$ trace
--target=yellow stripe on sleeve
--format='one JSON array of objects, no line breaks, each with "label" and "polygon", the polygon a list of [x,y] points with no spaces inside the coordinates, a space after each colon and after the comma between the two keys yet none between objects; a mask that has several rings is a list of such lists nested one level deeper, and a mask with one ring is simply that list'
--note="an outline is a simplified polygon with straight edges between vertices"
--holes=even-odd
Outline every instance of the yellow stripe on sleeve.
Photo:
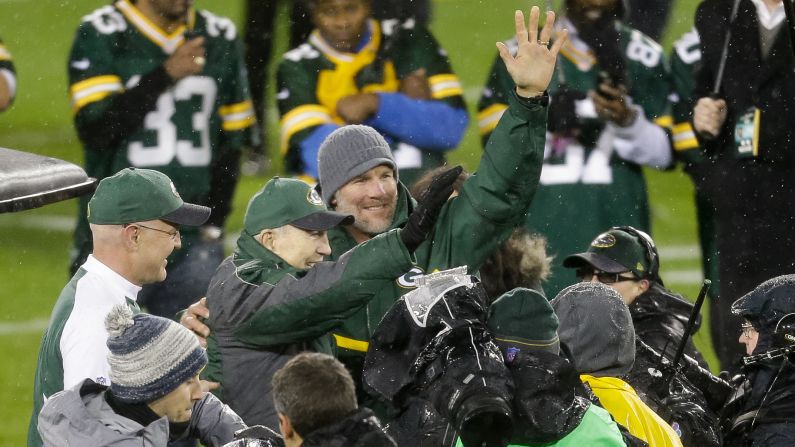
[{"label": "yellow stripe on sleeve", "polygon": [[69,89],[70,96],[78,94],[82,91],[96,86],[105,84],[112,85],[121,85],[121,78],[116,75],[103,75],[94,77],[72,84]]},{"label": "yellow stripe on sleeve", "polygon": [[99,101],[112,94],[114,92],[108,91],[102,91],[89,95],[85,96],[78,100],[73,101],[72,107],[72,111],[75,115],[81,108],[91,103]]},{"label": "yellow stripe on sleeve", "polygon": [[253,104],[251,100],[247,100],[242,102],[233,104],[226,105],[219,107],[219,114],[222,116],[238,113],[244,112],[253,111]]},{"label": "yellow stripe on sleeve", "polygon": [[432,97],[435,99],[440,99],[452,96],[463,95],[463,89],[459,79],[456,75],[452,74],[443,74],[429,77],[429,82],[431,89]]},{"label": "yellow stripe on sleeve", "polygon": [[506,104],[496,103],[480,111],[477,116],[479,129],[482,136],[494,130],[503,114],[508,107]]},{"label": "yellow stripe on sleeve", "polygon": [[256,121],[255,117],[252,115],[245,118],[237,120],[226,120],[222,121],[222,130],[227,131],[234,131],[243,129],[253,125]]},{"label": "yellow stripe on sleeve", "polygon": [[673,143],[675,151],[683,151],[698,148],[699,144],[692,127],[690,123],[686,122],[682,123],[679,123],[672,126]]},{"label": "yellow stripe on sleeve", "polygon": [[3,44],[0,44],[0,61],[11,60],[12,58],[11,54]]},{"label": "yellow stripe on sleeve", "polygon": [[333,120],[325,107],[315,104],[303,105],[295,108],[286,114],[281,120],[281,150],[282,154],[286,153],[289,147],[289,139],[296,133],[307,128],[321,124],[333,123]]},{"label": "yellow stripe on sleeve", "polygon": [[671,128],[673,125],[673,120],[672,116],[668,115],[664,115],[664,116],[659,117],[654,120],[654,123],[661,127],[667,128]]},{"label": "yellow stripe on sleeve", "polygon": [[369,346],[369,342],[357,340],[345,337],[337,334],[333,334],[335,340],[338,347],[350,350],[362,352],[367,352]]}]

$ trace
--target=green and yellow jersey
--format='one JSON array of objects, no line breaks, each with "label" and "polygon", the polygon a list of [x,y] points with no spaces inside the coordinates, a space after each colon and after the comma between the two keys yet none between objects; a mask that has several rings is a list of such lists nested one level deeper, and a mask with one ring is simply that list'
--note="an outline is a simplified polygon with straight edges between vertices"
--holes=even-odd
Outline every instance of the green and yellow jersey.
[{"label": "green and yellow jersey", "polygon": [[[69,94],[76,128],[85,148],[85,167],[88,175],[101,179],[129,166],[160,170],[169,176],[186,202],[213,205],[215,224],[221,225],[228,209],[217,209],[220,202],[230,203],[237,173],[228,166],[236,166],[238,150],[248,141],[255,120],[237,31],[232,21],[203,10],[189,10],[186,23],[169,34],[147,19],[129,0],[120,0],[115,3],[98,9],[85,17],[76,32],[69,60]],[[186,33],[204,37],[206,64],[201,72],[173,82],[161,66],[185,40]],[[75,245],[80,252],[75,267],[90,249],[90,236],[85,218],[86,200],[82,200]],[[211,188],[213,182],[222,186]]]},{"label": "green and yellow jersey", "polygon": [[[619,31],[620,45],[625,61],[626,84],[631,104],[638,112],[638,118],[628,127],[622,129],[597,117],[593,101],[587,98],[575,102],[579,133],[576,138],[563,138],[548,132],[544,163],[538,191],[530,207],[525,224],[529,231],[544,235],[548,240],[548,252],[555,256],[550,279],[544,286],[551,299],[565,287],[577,281],[574,271],[561,267],[562,259],[587,247],[593,237],[611,226],[628,225],[647,231],[650,227],[649,206],[641,164],[662,168],[670,165],[671,153],[669,131],[671,124],[669,99],[670,85],[667,63],[661,46],[638,31],[622,25]],[[571,31],[569,40],[561,49],[556,75],[549,88],[552,104],[556,92],[563,87],[583,94],[596,88],[601,67],[594,52],[579,37],[569,21],[564,25]],[[506,98],[515,87],[501,59],[497,57],[480,101],[478,119],[480,130],[485,142],[507,106]],[[508,42],[509,50],[516,46],[515,42]]]},{"label": "green and yellow jersey", "polygon": [[[278,104],[281,117],[281,147],[287,171],[317,178],[317,151],[322,140],[337,127],[347,124],[337,113],[337,102],[343,98],[360,93],[377,93],[381,104],[376,116],[363,123],[376,128],[392,145],[402,181],[409,181],[418,172],[441,165],[444,161],[444,152],[457,146],[466,127],[467,120],[460,81],[453,72],[446,53],[427,29],[415,25],[413,21],[400,22],[391,20],[380,22],[370,19],[358,50],[352,53],[339,52],[325,41],[318,30],[313,31],[307,42],[284,54],[278,70]],[[430,88],[430,100],[416,100],[400,93],[401,80],[423,68]]]}]

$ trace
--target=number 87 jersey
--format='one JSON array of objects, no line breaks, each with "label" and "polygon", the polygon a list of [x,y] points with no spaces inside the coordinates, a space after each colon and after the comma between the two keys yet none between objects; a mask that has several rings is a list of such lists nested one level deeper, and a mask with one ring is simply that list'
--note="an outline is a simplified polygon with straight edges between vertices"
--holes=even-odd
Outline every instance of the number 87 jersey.
[{"label": "number 87 jersey", "polygon": [[[122,0],[99,9],[84,17],[75,37],[69,62],[69,94],[77,130],[86,150],[86,171],[92,176],[103,178],[129,166],[156,169],[170,176],[184,199],[196,203],[207,203],[214,168],[228,151],[237,152],[243,144],[248,142],[255,119],[252,107],[236,29],[231,21],[204,11],[189,10],[184,24],[169,34],[149,20],[129,0]],[[189,30],[194,35],[204,37],[206,63],[200,72],[173,83],[161,66],[185,40],[184,33]]]},{"label": "number 87 jersey", "polygon": [[[669,97],[670,79],[662,48],[640,32],[622,25],[618,30],[619,42],[628,92],[628,100],[638,116],[629,126],[622,128],[598,117],[594,102],[585,94],[596,89],[602,66],[595,53],[581,38],[571,22],[564,18],[558,27],[569,29],[569,39],[560,51],[555,75],[550,86],[551,108],[555,107],[556,96],[563,85],[570,91],[578,92],[582,99],[575,101],[576,134],[572,136],[548,134],[539,186],[524,223],[528,230],[544,235],[548,242],[548,252],[556,257],[550,279],[544,286],[549,296],[554,296],[563,288],[577,281],[573,270],[563,268],[560,259],[586,249],[594,237],[612,226],[630,225],[648,232],[650,228],[649,207],[642,165],[666,168],[672,159],[669,129],[671,123]],[[499,56],[495,62],[478,106],[478,119],[481,133],[485,142],[507,106],[507,97],[515,87]]]}]

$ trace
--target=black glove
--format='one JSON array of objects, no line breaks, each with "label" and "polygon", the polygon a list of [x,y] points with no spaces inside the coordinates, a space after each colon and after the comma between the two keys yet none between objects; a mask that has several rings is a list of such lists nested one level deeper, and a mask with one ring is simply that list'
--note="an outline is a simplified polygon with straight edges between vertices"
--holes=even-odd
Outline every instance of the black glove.
[{"label": "black glove", "polygon": [[435,223],[443,205],[447,202],[454,189],[454,184],[464,169],[460,166],[456,166],[437,175],[433,178],[428,186],[421,194],[416,207],[409,217],[407,223],[400,233],[403,243],[410,252],[414,252],[433,230]]},{"label": "black glove", "polygon": [[552,95],[548,111],[548,130],[550,133],[568,136],[575,136],[579,128],[579,122],[576,113],[575,101],[585,99],[586,97],[585,93],[574,90],[570,90],[564,85]]}]

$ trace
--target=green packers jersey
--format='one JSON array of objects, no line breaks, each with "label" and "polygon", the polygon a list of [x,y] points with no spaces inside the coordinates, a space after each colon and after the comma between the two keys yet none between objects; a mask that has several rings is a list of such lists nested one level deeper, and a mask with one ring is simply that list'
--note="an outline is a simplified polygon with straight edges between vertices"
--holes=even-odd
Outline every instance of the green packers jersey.
[{"label": "green packers jersey", "polygon": [[671,58],[671,69],[674,98],[672,111],[674,122],[672,130],[674,147],[677,158],[685,163],[697,163],[703,160],[695,134],[690,122],[694,101],[692,94],[695,84],[695,73],[701,61],[700,39],[697,32],[694,28],[679,39],[674,43]]},{"label": "green packers jersey", "polygon": [[15,71],[14,68],[12,56],[8,49],[6,47],[1,38],[0,40],[0,69],[7,69],[13,72]]},{"label": "green packers jersey", "polygon": [[[573,270],[562,268],[562,260],[568,255],[584,251],[596,235],[612,226],[628,224],[648,232],[650,225],[649,209],[645,182],[640,165],[620,158],[616,152],[617,138],[612,138],[606,130],[606,124],[597,116],[590,100],[583,100],[578,106],[580,138],[567,141],[563,147],[555,145],[554,137],[549,132],[539,188],[530,207],[525,225],[531,231],[545,236],[548,240],[548,251],[554,258],[551,277],[544,287],[551,299],[563,288],[577,281]],[[648,120],[667,129],[670,125],[668,94],[670,90],[668,69],[662,48],[637,30],[621,27],[620,42],[625,57],[626,83],[632,103],[641,106]],[[581,40],[568,42],[561,50],[556,75],[549,88],[552,99],[565,80],[567,89],[585,93],[596,88],[600,67],[593,52]],[[479,105],[478,117],[481,133],[486,140],[505,109],[507,95],[515,88],[501,59],[497,57]],[[515,41],[509,43],[509,50],[516,47]],[[586,111],[589,102],[591,113]]]},{"label": "green packers jersey", "polygon": [[[201,73],[183,78],[169,87],[158,97],[155,108],[146,115],[141,126],[113,147],[91,147],[85,143],[85,169],[90,176],[102,179],[130,166],[155,169],[168,175],[186,202],[207,204],[214,161],[225,151],[237,151],[251,136],[255,117],[250,99],[246,74],[236,28],[230,20],[205,11],[189,11],[187,24],[168,34],[152,23],[129,0],[119,0],[114,4],[99,8],[84,18],[76,33],[69,61],[69,93],[76,127],[80,134],[103,115],[117,96],[138,84],[142,77],[158,68],[184,41],[185,32],[203,36],[207,63]],[[76,268],[90,251],[91,235],[85,214],[88,198],[82,197],[80,203],[78,223],[75,235],[75,250],[72,254],[72,267]],[[183,245],[189,245],[197,236],[195,228],[184,231]]]},{"label": "green packers jersey", "polygon": [[69,61],[69,94],[78,129],[104,113],[117,94],[138,84],[141,77],[159,67],[184,40],[183,34],[189,29],[205,38],[206,64],[202,73],[181,79],[159,96],[155,109],[148,113],[142,126],[114,147],[86,147],[86,169],[89,175],[102,179],[129,165],[159,170],[171,177],[183,198],[191,203],[206,203],[210,181],[210,165],[224,150],[238,150],[247,136],[244,131],[255,122],[235,26],[229,19],[216,16],[206,11],[191,12],[187,25],[167,34],[151,22],[127,0],[121,0],[112,5],[103,7],[84,17],[76,35]]},{"label": "green packers jersey", "polygon": [[[357,53],[342,53],[329,46],[316,29],[310,36],[307,42],[285,54],[278,68],[278,104],[281,116],[281,147],[287,170],[299,174],[309,173],[301,159],[301,144],[317,127],[325,124],[342,125],[346,124],[336,111],[337,102],[347,96],[360,93],[393,93],[399,91],[401,79],[419,69],[425,69],[430,86],[431,99],[445,102],[454,107],[464,109],[461,82],[452,71],[447,55],[429,31],[409,21],[401,23],[395,20],[379,22],[373,20],[369,22],[370,40]],[[428,169],[444,163],[444,152],[424,150],[395,140],[392,145],[403,182],[410,169]]]},{"label": "green packers jersey", "polygon": [[10,92],[11,98],[13,99],[16,88],[16,77],[15,70],[11,53],[3,43],[2,39],[0,39],[0,74],[5,80]]}]

